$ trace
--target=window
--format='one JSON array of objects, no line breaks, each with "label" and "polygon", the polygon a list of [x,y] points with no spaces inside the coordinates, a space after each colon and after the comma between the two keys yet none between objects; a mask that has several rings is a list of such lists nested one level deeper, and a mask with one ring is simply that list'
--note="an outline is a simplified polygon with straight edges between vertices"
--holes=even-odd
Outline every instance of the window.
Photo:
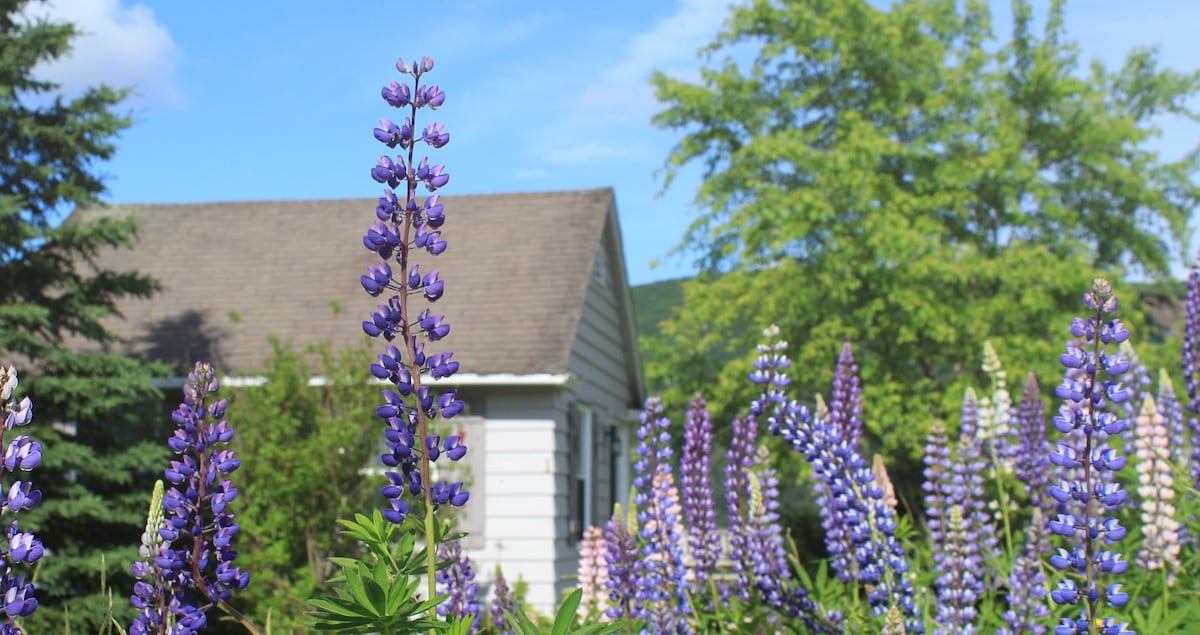
[{"label": "window", "polygon": [[573,501],[572,535],[580,536],[585,529],[593,524],[592,514],[593,502],[593,411],[589,406],[577,403],[574,409],[573,443],[572,452],[574,456],[572,481]]},{"label": "window", "polygon": [[611,470],[609,481],[609,504],[623,502],[629,486],[625,481],[622,466],[628,463],[628,458],[625,454],[625,446],[621,431],[617,425],[610,425],[607,430],[609,449],[609,463]]}]

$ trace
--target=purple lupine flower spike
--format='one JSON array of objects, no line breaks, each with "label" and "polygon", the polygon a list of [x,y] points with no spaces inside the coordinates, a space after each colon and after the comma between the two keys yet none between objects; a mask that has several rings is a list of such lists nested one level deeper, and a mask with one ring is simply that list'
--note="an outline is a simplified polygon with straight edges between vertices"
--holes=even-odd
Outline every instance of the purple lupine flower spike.
[{"label": "purple lupine flower spike", "polygon": [[723,483],[730,537],[730,555],[735,575],[733,591],[742,601],[749,600],[754,568],[751,550],[748,519],[750,515],[749,500],[744,493],[750,491],[749,476],[755,464],[755,451],[758,435],[757,421],[751,414],[743,418],[735,418],[732,422],[732,434],[730,445],[725,454],[724,479]]},{"label": "purple lupine flower spike", "polygon": [[[863,431],[863,412],[861,382],[857,374],[858,367],[854,360],[851,343],[845,342],[840,351],[833,376],[831,398],[828,405],[828,422],[841,435],[841,439],[851,447],[858,449]],[[827,551],[832,559],[832,567],[836,576],[843,581],[856,580],[859,569],[853,553],[853,542],[844,512],[825,483],[818,479],[814,484],[814,492],[821,517]]]},{"label": "purple lupine flower spike", "polygon": [[927,438],[923,456],[924,467],[922,488],[925,493],[923,501],[930,543],[935,546],[932,552],[932,559],[935,571],[939,569],[947,556],[944,551],[936,546],[945,544],[949,527],[949,513],[954,501],[952,474],[954,468],[949,441],[944,424],[941,420],[935,420],[931,425],[930,432]]},{"label": "purple lupine flower spike", "polygon": [[839,354],[833,377],[831,398],[829,402],[829,422],[843,432],[844,438],[857,447],[863,434],[863,405],[861,381],[858,373],[859,369],[854,359],[851,342],[844,342]]},{"label": "purple lupine flower spike", "polygon": [[[384,118],[373,136],[389,148],[401,148],[402,155],[381,157],[370,171],[372,179],[387,186],[377,204],[375,220],[362,243],[379,258],[359,280],[369,296],[386,298],[361,326],[370,337],[382,337],[390,343],[369,368],[374,376],[394,386],[383,391],[383,403],[376,412],[384,422],[388,452],[381,457],[388,482],[380,491],[390,504],[382,513],[391,523],[402,523],[410,511],[409,497],[421,500],[433,510],[445,505],[461,507],[470,497],[461,481],[431,483],[431,463],[444,454],[452,461],[461,460],[468,449],[458,434],[442,440],[430,435],[429,426],[433,419],[450,419],[466,407],[451,388],[438,396],[423,382],[450,377],[460,369],[451,351],[425,355],[424,343],[440,341],[451,333],[451,325],[427,306],[418,311],[413,305],[420,296],[432,304],[442,297],[445,287],[436,270],[422,275],[414,257],[415,250],[423,250],[434,258],[448,247],[440,229],[445,221],[445,208],[435,191],[446,185],[450,177],[441,164],[430,166],[428,156],[417,160],[416,149],[422,143],[435,149],[445,146],[451,137],[438,122],[427,122],[420,136],[416,136],[418,110],[424,106],[434,110],[444,102],[445,94],[436,86],[428,87],[420,81],[433,67],[432,60],[424,57],[420,64],[397,61],[397,70],[411,77],[413,87],[393,81],[381,91],[386,104],[407,110],[403,125]],[[420,184],[431,194],[421,200],[416,193]],[[395,192],[403,187],[403,199]]]},{"label": "purple lupine flower spike", "polygon": [[620,505],[616,505],[613,517],[605,524],[604,542],[606,551],[605,560],[607,567],[607,586],[609,593],[608,606],[606,616],[615,620],[632,620],[645,618],[649,615],[638,598],[635,568],[641,557],[636,540],[637,524],[633,513],[627,519],[622,512]]},{"label": "purple lupine flower spike", "polygon": [[683,521],[688,533],[688,547],[694,564],[692,569],[695,585],[704,587],[715,570],[720,554],[720,540],[711,484],[711,461],[713,433],[711,415],[707,410],[704,398],[698,392],[689,405],[684,426],[684,442],[681,470]]},{"label": "purple lupine flower spike", "polygon": [[[1055,427],[1068,438],[1049,454],[1050,462],[1063,470],[1067,476],[1048,490],[1059,506],[1059,513],[1046,525],[1051,532],[1068,539],[1068,545],[1049,557],[1049,563],[1065,575],[1050,595],[1056,604],[1082,607],[1078,618],[1063,617],[1055,634],[1088,633],[1093,623],[1103,623],[1124,633],[1125,624],[1118,625],[1113,618],[1099,616],[1103,603],[1118,609],[1129,601],[1120,584],[1103,582],[1102,577],[1123,573],[1129,565],[1109,549],[1127,533],[1114,514],[1125,502],[1126,495],[1112,475],[1125,465],[1125,456],[1105,443],[1112,436],[1120,435],[1127,424],[1119,407],[1131,394],[1119,381],[1130,365],[1119,353],[1109,354],[1107,350],[1117,348],[1130,335],[1118,319],[1109,317],[1117,312],[1118,302],[1107,279],[1097,278],[1082,300],[1089,313],[1087,318],[1074,318],[1069,329],[1078,344],[1070,345],[1060,359],[1065,368],[1079,372],[1067,375],[1055,393],[1064,402],[1054,420]],[[1110,401],[1119,411],[1107,409]]]},{"label": "purple lupine flower spike", "polygon": [[[964,401],[958,450],[954,462],[954,475],[952,480],[956,483],[956,494],[954,503],[962,506],[964,530],[971,559],[981,564],[997,556],[999,536],[991,515],[987,508],[987,501],[983,486],[983,476],[987,469],[988,460],[983,455],[983,439],[979,436],[978,417],[978,400],[973,390],[968,387]],[[977,595],[982,593],[985,580],[981,576],[973,590]]]},{"label": "purple lupine flower spike", "polygon": [[43,557],[45,550],[40,540],[33,534],[21,530],[17,518],[20,512],[30,509],[42,501],[41,494],[24,475],[38,466],[42,458],[42,445],[27,435],[8,436],[19,427],[27,425],[32,421],[32,403],[28,397],[18,399],[14,393],[19,385],[18,374],[14,367],[0,365],[0,415],[3,419],[3,426],[0,430],[0,447],[5,447],[4,464],[0,472],[9,476],[2,485],[8,493],[0,507],[0,516],[7,522],[6,541],[0,545],[0,634],[17,635],[24,632],[15,620],[32,615],[38,606],[34,586],[24,571],[32,571],[35,564]]},{"label": "purple lupine flower spike", "polygon": [[470,618],[469,633],[477,633],[480,627],[480,607],[478,599],[478,587],[475,581],[475,575],[469,558],[463,551],[459,540],[451,540],[440,545],[440,561],[450,563],[436,573],[437,591],[450,597],[438,605],[436,611],[441,617],[457,619]]},{"label": "purple lupine flower spike", "polygon": [[951,459],[939,424],[935,424],[931,437],[931,456],[927,461],[927,475],[933,477],[933,481],[925,486],[928,493],[926,499],[932,527],[936,528],[938,539],[933,541],[934,570],[937,574],[933,585],[938,599],[934,633],[974,632],[975,604],[983,593],[987,582],[982,572],[996,546],[996,532],[986,508],[981,477],[986,468],[978,424],[979,402],[973,389],[968,388],[964,396],[958,448]]},{"label": "purple lupine flower spike", "polygon": [[1045,599],[1048,595],[1047,578],[1040,564],[1049,549],[1046,539],[1044,518],[1040,508],[1034,507],[1032,518],[1026,530],[1026,542],[1022,553],[1015,559],[1008,581],[1006,598],[1009,607],[1002,616],[1003,625],[997,629],[996,635],[1044,635],[1048,629],[1041,622],[1051,613]]},{"label": "purple lupine flower spike", "polygon": [[1169,373],[1164,369],[1160,369],[1156,402],[1157,408],[1162,415],[1169,434],[1169,452],[1172,465],[1185,465],[1188,460],[1184,453],[1189,444],[1185,418],[1182,405],[1179,400]]},{"label": "purple lupine flower spike", "polygon": [[1185,324],[1182,348],[1182,370],[1187,396],[1187,426],[1193,441],[1191,454],[1188,458],[1188,470],[1194,486],[1200,489],[1200,255],[1192,264],[1188,279],[1185,306]]},{"label": "purple lupine flower spike", "polygon": [[171,416],[177,427],[167,444],[179,458],[171,461],[164,473],[165,480],[170,486],[161,499],[163,515],[158,527],[160,542],[142,542],[152,560],[133,564],[133,575],[139,579],[130,602],[140,611],[130,629],[130,635],[162,633],[170,622],[175,624],[172,634],[185,635],[201,631],[207,622],[206,612],[217,604],[235,616],[242,616],[228,604],[234,592],[244,590],[251,577],[235,565],[234,539],[240,528],[228,506],[239,494],[228,476],[238,469],[240,461],[228,447],[234,436],[234,430],[225,418],[228,401],[216,397],[220,386],[213,366],[202,362],[196,364],[183,388],[184,401]]},{"label": "purple lupine flower spike", "polygon": [[504,613],[515,613],[520,608],[516,602],[514,595],[499,565],[497,564],[493,581],[492,595],[491,622],[496,635],[512,635],[512,632]]},{"label": "purple lupine flower spike", "polygon": [[638,508],[638,522],[643,543],[642,558],[634,564],[635,587],[642,594],[641,603],[648,614],[648,628],[655,633],[686,633],[686,616],[690,613],[683,560],[679,505],[673,482],[670,439],[670,421],[664,416],[661,401],[651,396],[646,402],[637,435],[640,442],[636,449],[634,502]]},{"label": "purple lupine flower spike", "polygon": [[937,594],[937,610],[934,619],[934,635],[946,635],[977,632],[973,622],[978,614],[975,605],[979,598],[983,580],[979,574],[980,563],[971,546],[972,538],[964,520],[963,507],[956,505],[949,508],[945,542],[937,547],[943,552],[943,564],[934,583]]},{"label": "purple lupine flower spike", "polygon": [[1049,449],[1046,434],[1044,407],[1040,394],[1040,390],[1035,373],[1029,372],[1023,389],[1016,420],[1017,447],[1014,458],[1015,475],[1025,486],[1030,504],[1046,512],[1050,507],[1047,491],[1049,485],[1048,454]]},{"label": "purple lupine flower spike", "polygon": [[[785,388],[789,382],[785,370],[791,364],[786,355],[787,342],[777,341],[778,329],[771,328],[763,332],[769,342],[759,346],[760,355],[750,380],[765,387],[764,394],[751,405],[751,412],[767,414],[770,430],[803,455],[813,468],[813,475],[828,486],[830,494],[847,511],[846,518],[853,520],[849,534],[854,537],[855,560],[859,563],[858,581],[867,585],[869,603],[874,614],[884,617],[895,606],[905,617],[905,629],[911,633],[924,633],[924,627],[916,601],[905,550],[895,536],[897,524],[895,510],[884,502],[884,494],[872,470],[856,447],[846,441],[840,431],[826,420],[814,418],[807,408],[787,399]],[[828,620],[827,616],[816,615],[817,619]]]}]

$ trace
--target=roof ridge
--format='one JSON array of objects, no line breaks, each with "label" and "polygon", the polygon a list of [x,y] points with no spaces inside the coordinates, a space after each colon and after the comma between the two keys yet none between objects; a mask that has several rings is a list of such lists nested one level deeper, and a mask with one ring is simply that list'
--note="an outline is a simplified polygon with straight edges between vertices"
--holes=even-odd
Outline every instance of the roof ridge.
[{"label": "roof ridge", "polygon": [[[88,207],[83,209],[96,209],[128,207],[203,206],[212,206],[301,203],[305,204],[328,203],[352,201],[374,201],[377,197],[370,196],[354,196],[348,197],[314,198],[275,198],[166,202],[132,202],[114,201],[104,202],[100,205]],[[603,193],[610,193],[615,200],[615,189],[611,186],[598,186],[590,188],[538,191],[512,191],[439,194],[443,199],[457,200],[470,198],[507,197],[525,198],[534,196],[539,197],[559,197]]]}]

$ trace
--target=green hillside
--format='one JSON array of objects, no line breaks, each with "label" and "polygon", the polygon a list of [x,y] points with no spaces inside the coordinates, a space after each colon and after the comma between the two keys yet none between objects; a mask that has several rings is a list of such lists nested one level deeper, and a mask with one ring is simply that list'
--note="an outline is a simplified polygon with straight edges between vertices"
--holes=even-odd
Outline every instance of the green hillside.
[{"label": "green hillside", "polygon": [[631,287],[637,329],[639,337],[656,337],[659,332],[658,324],[669,317],[674,308],[682,304],[683,300],[682,284],[689,278],[681,278],[650,283]]}]

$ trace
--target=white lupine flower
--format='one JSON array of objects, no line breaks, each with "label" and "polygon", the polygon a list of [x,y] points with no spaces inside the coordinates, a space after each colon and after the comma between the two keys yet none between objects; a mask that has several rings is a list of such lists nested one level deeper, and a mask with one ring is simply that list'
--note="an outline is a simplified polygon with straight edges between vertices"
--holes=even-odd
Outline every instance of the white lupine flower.
[{"label": "white lupine flower", "polygon": [[995,350],[990,341],[985,341],[981,368],[990,379],[992,391],[979,399],[977,408],[978,434],[981,441],[991,443],[992,457],[998,470],[1004,472],[1010,472],[1013,466],[1012,455],[1012,430],[1010,425],[1013,402],[1006,383],[1007,374]]}]

